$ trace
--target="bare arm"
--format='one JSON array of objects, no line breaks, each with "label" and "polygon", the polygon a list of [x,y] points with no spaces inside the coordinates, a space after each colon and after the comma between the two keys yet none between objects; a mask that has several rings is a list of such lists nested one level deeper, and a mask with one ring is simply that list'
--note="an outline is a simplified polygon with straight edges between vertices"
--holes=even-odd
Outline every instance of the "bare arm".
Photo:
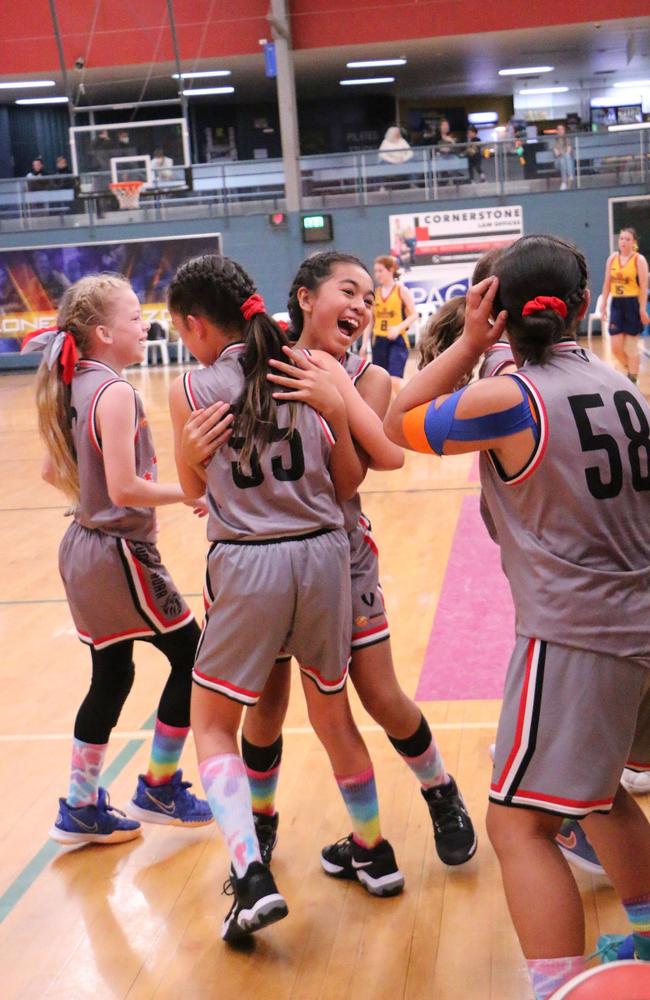
[{"label": "bare arm", "polygon": [[391,326],[387,332],[389,339],[393,340],[407,331],[414,322],[419,318],[412,294],[406,287],[400,285],[399,292],[404,308],[405,318],[401,323]]},{"label": "bare arm", "polygon": [[[309,363],[328,375],[345,403],[350,432],[355,441],[363,450],[374,468],[386,470],[401,468],[404,461],[403,453],[385,435],[380,418],[375,410],[361,397],[341,364],[329,355],[320,351],[311,352]],[[306,359],[298,352],[285,348],[285,353],[296,362],[296,367],[273,361],[271,363],[274,369],[281,374],[268,376],[270,380],[287,387],[294,384],[300,370],[304,368]],[[382,372],[376,377],[385,379],[387,386],[386,390],[390,395],[390,378]],[[290,395],[277,398],[292,398]],[[370,376],[366,373],[364,380]]]},{"label": "bare arm", "polygon": [[602,290],[601,309],[601,319],[604,320],[606,316],[607,303],[610,295],[611,279],[611,264],[616,254],[612,254],[607,259]]},{"label": "bare arm", "polygon": [[[97,417],[102,443],[102,452],[108,492],[111,499],[116,506],[132,506],[155,507],[184,501],[186,497],[178,484],[164,484],[145,480],[136,474],[134,439],[136,408],[134,389],[126,382],[115,382],[105,390],[97,407]],[[199,490],[194,496],[200,496],[203,491]]]},{"label": "bare arm", "polygon": [[637,271],[639,286],[639,296],[640,314],[642,322],[646,325],[650,320],[648,313],[648,264],[646,258],[639,253],[637,256]]},{"label": "bare arm", "polygon": [[[501,312],[492,326],[489,321],[498,284],[497,278],[488,278],[468,291],[467,308],[464,332],[451,346],[415,375],[393,401],[384,420],[384,427],[389,438],[401,447],[410,447],[402,428],[404,415],[414,408],[451,392],[467,372],[472,370],[485,350],[497,341],[505,329],[506,314]],[[480,384],[499,381],[487,380]]]},{"label": "bare arm", "polygon": [[174,448],[175,460],[180,483],[182,488],[188,496],[201,496],[205,488],[205,482],[194,467],[184,460],[182,447],[183,429],[192,412],[184,392],[182,377],[178,377],[172,384],[170,390],[170,408],[174,437]]},{"label": "bare arm", "polygon": [[61,487],[57,470],[53,460],[49,452],[47,452],[43,457],[41,465],[41,478],[47,483],[60,490],[61,490]]}]

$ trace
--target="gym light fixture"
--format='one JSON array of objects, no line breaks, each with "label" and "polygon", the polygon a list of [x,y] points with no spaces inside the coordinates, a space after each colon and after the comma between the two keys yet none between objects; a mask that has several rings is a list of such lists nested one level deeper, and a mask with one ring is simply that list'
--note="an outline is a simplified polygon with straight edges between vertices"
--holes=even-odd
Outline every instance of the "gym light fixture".
[{"label": "gym light fixture", "polygon": [[347,68],[367,68],[391,66],[401,66],[406,64],[407,60],[404,58],[395,58],[395,59],[356,61],[349,62],[346,64]]},{"label": "gym light fixture", "polygon": [[234,93],[235,88],[231,86],[227,86],[225,87],[201,88],[187,89],[182,91],[183,96],[189,97],[194,96],[201,96],[221,94],[227,94]]},{"label": "gym light fixture", "polygon": [[218,77],[231,76],[231,70],[210,70],[208,71],[185,72],[179,73],[172,74],[172,79],[188,79],[201,78]]},{"label": "gym light fixture", "polygon": [[56,104],[68,103],[68,97],[62,96],[55,97],[31,98],[16,99],[15,104],[20,105],[33,105]]},{"label": "gym light fixture", "polygon": [[632,89],[650,87],[650,78],[645,80],[627,81],[617,81],[612,84],[613,88]]},{"label": "gym light fixture", "polygon": [[0,89],[12,89],[35,88],[41,88],[55,86],[55,81],[49,80],[35,80],[31,81],[0,82]]},{"label": "gym light fixture", "polygon": [[559,93],[564,93],[569,91],[569,86],[554,86],[552,87],[526,88],[519,90],[519,94],[526,95],[537,95]]},{"label": "gym light fixture", "polygon": [[389,77],[364,78],[356,79],[340,80],[340,85],[344,86],[369,85],[374,84],[378,84],[391,83],[395,82],[395,77]]},{"label": "gym light fixture", "polygon": [[498,75],[503,76],[514,76],[533,75],[550,72],[554,70],[554,66],[536,66],[532,67],[507,68],[498,71]]}]

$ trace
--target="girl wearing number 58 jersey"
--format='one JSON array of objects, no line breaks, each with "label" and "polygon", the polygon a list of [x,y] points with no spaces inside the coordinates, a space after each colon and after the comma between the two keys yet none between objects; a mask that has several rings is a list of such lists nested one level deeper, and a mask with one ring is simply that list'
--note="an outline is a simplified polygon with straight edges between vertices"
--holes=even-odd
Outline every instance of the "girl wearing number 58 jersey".
[{"label": "girl wearing number 58 jersey", "polygon": [[[381,836],[372,763],[350,713],[346,690],[352,624],[351,613],[349,546],[339,501],[353,496],[364,474],[350,435],[345,401],[334,380],[323,380],[319,411],[301,402],[275,402],[268,362],[286,360],[287,336],[270,317],[249,276],[238,264],[220,255],[207,255],[182,265],[169,287],[169,307],[176,327],[193,355],[207,367],[188,373],[173,385],[171,399],[179,477],[184,488],[201,489],[205,476],[209,509],[205,623],[195,662],[192,720],[203,785],[230,854],[233,903],[222,927],[222,938],[232,942],[286,915],[287,907],[260,855],[247,773],[237,747],[237,732],[243,707],[256,704],[277,656],[284,651],[298,659],[311,723],[327,751],[358,840],[383,858],[381,874],[372,877],[362,861],[359,878],[373,880],[370,890],[381,896],[401,891],[403,881],[390,846]],[[200,471],[182,457],[182,430],[192,412],[220,401],[232,408],[232,435]],[[348,377],[341,367],[338,378],[347,390]]]},{"label": "girl wearing number 58 jersey", "polygon": [[[448,350],[420,372],[398,396],[385,421],[391,439],[415,450],[446,454],[479,451],[486,526],[499,546],[515,603],[517,639],[508,671],[498,731],[487,828],[500,862],[508,904],[538,998],[545,998],[582,968],[585,943],[584,915],[578,889],[554,839],[564,816],[579,817],[632,922],[637,956],[650,959],[650,823],[619,782],[624,766],[650,770],[650,408],[636,386],[576,344],[574,333],[589,304],[585,258],[571,244],[546,236],[528,236],[515,243],[496,261],[495,274],[470,290],[464,333]],[[458,380],[505,330],[520,368],[514,374],[479,381],[454,393]]]}]

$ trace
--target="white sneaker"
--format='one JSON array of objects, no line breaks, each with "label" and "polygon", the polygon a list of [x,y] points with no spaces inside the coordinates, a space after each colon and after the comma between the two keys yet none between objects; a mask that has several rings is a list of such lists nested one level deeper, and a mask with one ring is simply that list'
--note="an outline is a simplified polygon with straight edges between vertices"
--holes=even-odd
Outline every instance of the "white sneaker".
[{"label": "white sneaker", "polygon": [[621,779],[621,783],[631,794],[640,795],[650,792],[650,771],[638,772],[625,767]]},{"label": "white sneaker", "polygon": [[562,182],[560,186],[560,190],[563,191],[567,189],[567,184],[564,182]]}]

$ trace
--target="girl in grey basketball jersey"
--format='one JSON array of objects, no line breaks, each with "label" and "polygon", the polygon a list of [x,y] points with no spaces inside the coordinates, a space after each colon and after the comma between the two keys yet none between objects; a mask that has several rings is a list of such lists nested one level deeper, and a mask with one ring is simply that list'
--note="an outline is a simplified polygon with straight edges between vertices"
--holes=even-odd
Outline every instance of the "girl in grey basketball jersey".
[{"label": "girl in grey basketball jersey", "polygon": [[[56,329],[40,333],[27,344],[27,350],[45,350],[36,385],[39,427],[47,448],[42,476],[72,499],[74,517],[59,547],[59,566],[78,637],[91,648],[92,682],[75,720],[70,786],[49,836],[62,844],[115,843],[140,835],[140,821],[196,827],[212,821],[209,806],[189,792],[177,764],[189,729],[191,670],[200,629],[173,583],[156,549],[155,506],[187,501],[179,485],[156,483],[156,457],[140,396],[122,376],[123,367],[143,360],[148,326],[142,319],[139,303],[128,281],[116,275],[86,276],[66,291],[59,309]],[[127,809],[133,820],[111,806],[99,780],[111,730],[117,721],[134,679],[133,640],[146,638],[169,659],[170,673],[158,707],[150,762]]]},{"label": "girl in grey basketball jersey", "polygon": [[[363,473],[350,436],[346,404],[335,383],[322,383],[320,412],[300,402],[276,403],[268,376],[270,359],[281,360],[289,339],[270,318],[249,277],[235,261],[209,254],[180,267],[169,288],[169,309],[183,341],[206,368],[189,372],[172,386],[171,401],[180,481],[187,491],[199,491],[207,481],[209,550],[206,575],[206,618],[193,672],[192,721],[203,785],[230,854],[233,904],[224,921],[221,937],[233,942],[287,915],[287,906],[259,852],[246,769],[237,749],[237,731],[244,706],[256,704],[278,654],[284,650],[298,660],[311,723],[329,756],[354,829],[355,857],[360,881],[376,896],[400,892],[404,881],[389,843],[381,837],[374,774],[367,750],[351,716],[346,692],[351,626],[349,547],[339,500],[353,496]],[[232,412],[232,436],[210,457],[205,468],[193,466],[182,457],[182,431],[193,411],[216,403],[227,403]]]},{"label": "girl in grey basketball jersey", "polygon": [[[362,514],[360,494],[342,505],[350,547],[353,621],[350,676],[366,710],[384,729],[389,739],[418,780],[433,823],[436,851],[444,863],[457,866],[471,859],[477,847],[474,829],[453,777],[448,774],[429,724],[416,704],[403,692],[394,669],[389,630],[379,578],[378,553],[367,518]],[[335,251],[312,255],[301,264],[289,294],[289,311],[297,350],[316,353],[311,362],[294,355],[298,368],[274,363],[277,373],[271,379],[286,390],[275,394],[277,398],[290,398],[286,389],[318,407],[320,401],[312,393],[321,380],[347,374],[341,388],[362,413],[352,413],[351,428],[365,475],[367,467],[393,469],[402,465],[404,456],[386,441],[381,424],[390,399],[391,381],[386,372],[354,355],[350,348],[368,321],[368,307],[372,302],[373,282],[363,263],[355,257]],[[251,782],[258,834],[269,859],[274,845],[278,820],[273,801],[282,750],[281,730],[288,701],[290,675],[286,665],[278,664],[258,705],[246,713],[243,729],[243,754]],[[356,879],[353,836],[323,848],[321,859],[323,869],[337,878]]]},{"label": "girl in grey basketball jersey", "polygon": [[[390,438],[414,450],[451,454],[479,450],[486,524],[500,547],[516,610],[517,640],[508,671],[498,731],[487,828],[500,862],[508,904],[538,998],[545,998],[583,969],[585,942],[584,916],[578,888],[555,840],[564,815],[579,817],[630,918],[637,957],[650,961],[650,823],[619,781],[624,766],[650,770],[650,408],[638,388],[575,343],[575,332],[589,305],[585,259],[572,245],[550,237],[529,235],[502,254],[492,276],[469,291],[466,326],[459,340],[413,379],[392,405],[385,423]],[[461,376],[505,330],[520,368],[513,374],[481,381],[449,394]]]}]

